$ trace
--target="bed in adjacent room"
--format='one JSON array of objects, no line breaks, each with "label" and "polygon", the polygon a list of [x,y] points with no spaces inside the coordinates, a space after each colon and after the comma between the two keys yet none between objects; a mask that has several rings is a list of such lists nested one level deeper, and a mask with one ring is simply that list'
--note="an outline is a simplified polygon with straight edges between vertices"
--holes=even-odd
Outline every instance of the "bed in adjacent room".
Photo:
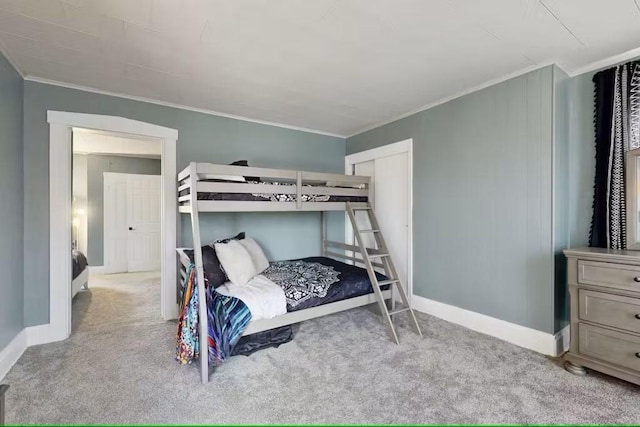
[{"label": "bed in adjacent room", "polygon": [[72,299],[81,290],[87,290],[88,286],[89,274],[88,261],[85,255],[79,251],[74,249],[72,252],[72,284],[71,282]]}]

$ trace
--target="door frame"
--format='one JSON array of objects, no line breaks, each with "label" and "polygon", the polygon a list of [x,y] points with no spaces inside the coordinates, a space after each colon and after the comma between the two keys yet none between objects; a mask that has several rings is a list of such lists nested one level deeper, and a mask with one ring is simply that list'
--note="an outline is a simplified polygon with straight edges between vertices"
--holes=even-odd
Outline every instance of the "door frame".
[{"label": "door frame", "polygon": [[162,161],[161,234],[162,249],[161,270],[161,317],[166,320],[175,319],[178,315],[178,308],[175,298],[175,282],[177,275],[176,249],[178,240],[177,211],[177,157],[176,148],[178,137],[178,130],[120,117],[48,110],[46,115],[49,126],[49,215],[50,239],[49,244],[50,280],[49,323],[40,326],[37,335],[43,343],[63,340],[69,337],[71,330],[71,271],[70,252],[71,248],[72,190],[72,128],[77,127],[102,131],[128,134],[160,139],[162,148],[161,157]]},{"label": "door frame", "polygon": [[[406,153],[408,165],[407,169],[408,189],[408,215],[407,252],[408,256],[407,277],[407,296],[410,301],[413,295],[413,189],[413,138],[408,139],[367,150],[355,153],[345,156],[345,174],[349,175],[353,175],[353,165],[359,163],[374,160],[378,158],[390,156],[398,154]],[[345,215],[345,242],[348,244],[353,244],[353,232],[349,218]]]}]

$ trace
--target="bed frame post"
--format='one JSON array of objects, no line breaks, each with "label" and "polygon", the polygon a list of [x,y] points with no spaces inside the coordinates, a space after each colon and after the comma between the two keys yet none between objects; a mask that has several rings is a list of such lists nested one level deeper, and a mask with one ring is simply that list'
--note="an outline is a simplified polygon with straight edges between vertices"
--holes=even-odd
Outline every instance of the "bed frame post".
[{"label": "bed frame post", "polygon": [[324,258],[326,256],[326,252],[327,246],[326,247],[327,231],[326,215],[325,211],[321,211],[321,254]]},{"label": "bed frame post", "polygon": [[195,162],[191,162],[189,179],[190,185],[192,231],[195,263],[199,300],[199,329],[200,357],[201,380],[203,384],[207,383],[209,378],[208,355],[208,331],[207,302],[204,278],[201,241],[200,236],[199,218],[197,194],[197,184],[198,180],[197,165]]},{"label": "bed frame post", "polygon": [[300,171],[296,171],[296,208],[299,209],[302,207],[302,172]]}]

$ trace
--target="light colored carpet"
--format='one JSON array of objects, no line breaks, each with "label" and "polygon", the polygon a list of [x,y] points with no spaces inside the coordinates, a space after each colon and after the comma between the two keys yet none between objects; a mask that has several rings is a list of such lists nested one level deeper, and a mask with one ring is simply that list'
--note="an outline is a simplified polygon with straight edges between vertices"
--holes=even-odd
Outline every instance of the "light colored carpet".
[{"label": "light colored carpet", "polygon": [[159,320],[159,280],[157,274],[107,275],[90,280],[91,291],[79,294],[74,302],[74,333],[68,341],[29,348],[5,379],[12,386],[7,396],[7,423],[637,423],[640,419],[640,392],[635,386],[595,373],[583,378],[569,374],[561,366],[543,356],[432,317],[419,315],[425,337],[420,339],[398,315],[401,346],[390,343],[379,317],[367,309],[356,309],[300,324],[293,341],[276,349],[263,350],[249,357],[237,356],[213,373],[209,385],[200,384],[197,366],[181,366],[173,360],[175,324]]}]

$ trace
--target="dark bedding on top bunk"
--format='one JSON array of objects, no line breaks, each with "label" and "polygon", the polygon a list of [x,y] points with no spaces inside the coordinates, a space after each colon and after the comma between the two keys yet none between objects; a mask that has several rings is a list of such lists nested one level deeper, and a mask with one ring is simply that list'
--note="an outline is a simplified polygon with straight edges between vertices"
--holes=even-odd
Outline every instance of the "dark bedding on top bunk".
[{"label": "dark bedding on top bunk", "polygon": [[[260,193],[259,188],[261,182],[248,182],[245,184],[256,186],[256,193],[233,193],[201,192],[198,193],[198,200],[239,201],[268,201],[285,202],[296,201],[296,194],[282,194]],[[367,202],[368,198],[363,196],[315,195],[302,195],[302,201],[307,202]],[[264,182],[267,184],[273,184],[285,186],[293,185],[288,183]],[[189,189],[180,192],[179,195],[181,196],[189,194]],[[213,182],[220,182],[220,180],[202,180]],[[304,187],[316,187],[311,185],[304,185]]]},{"label": "dark bedding on top bunk", "polygon": [[[366,269],[324,257],[309,257],[304,259],[271,262],[270,267],[262,274],[283,288],[287,299],[287,311],[291,312],[369,294],[373,291]],[[386,280],[384,275],[376,273],[378,280]],[[384,290],[389,289],[389,284],[380,288]]]},{"label": "dark bedding on top bunk", "polygon": [[74,279],[80,275],[88,265],[88,261],[85,255],[81,252],[77,250],[72,250],[72,278]]}]

